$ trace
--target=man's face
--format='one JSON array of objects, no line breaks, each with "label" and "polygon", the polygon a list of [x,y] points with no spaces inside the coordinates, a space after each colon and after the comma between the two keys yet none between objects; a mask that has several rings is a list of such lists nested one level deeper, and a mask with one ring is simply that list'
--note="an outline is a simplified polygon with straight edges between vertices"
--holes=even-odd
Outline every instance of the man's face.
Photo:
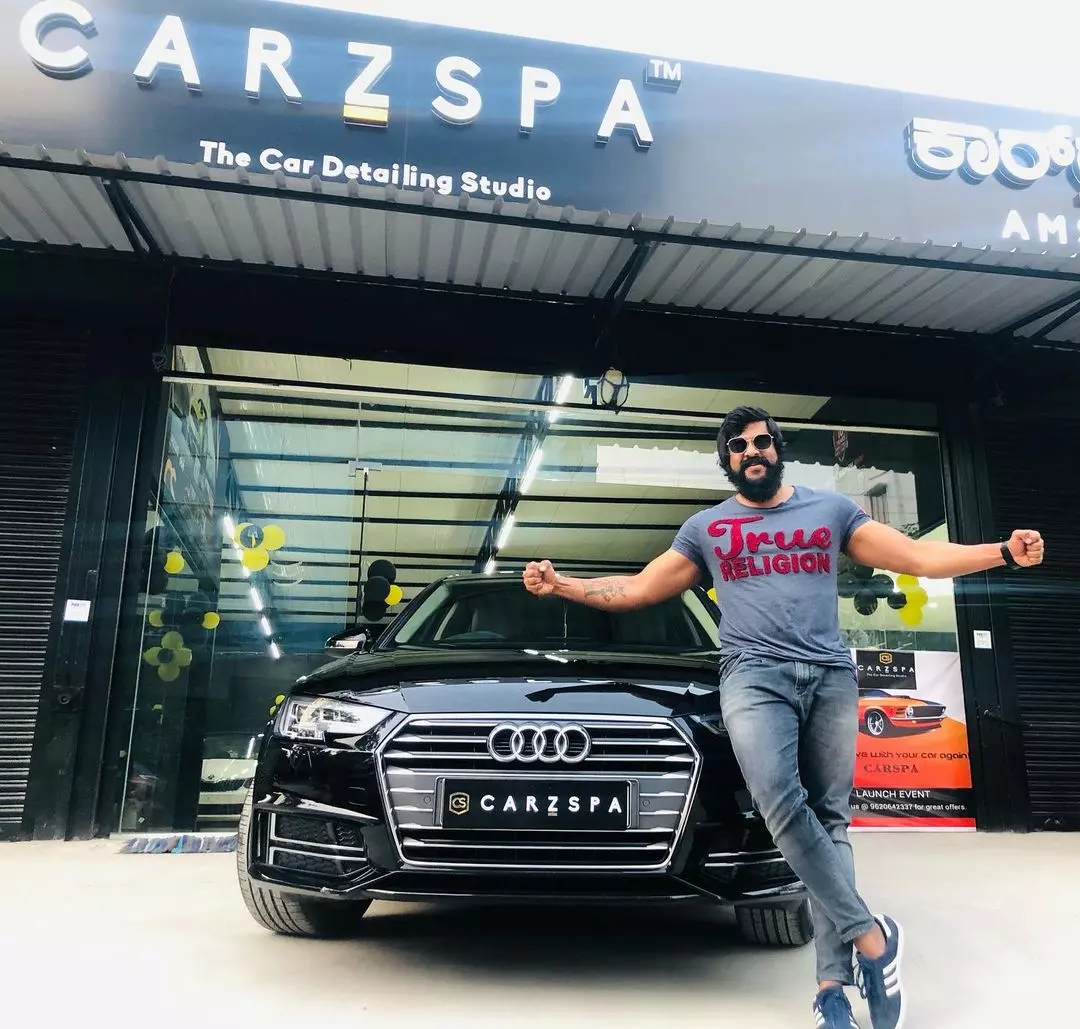
[{"label": "man's face", "polygon": [[765,422],[760,421],[748,424],[738,436],[727,442],[728,456],[730,468],[727,472],[728,478],[747,499],[757,502],[767,501],[775,495],[782,483],[783,465]]}]

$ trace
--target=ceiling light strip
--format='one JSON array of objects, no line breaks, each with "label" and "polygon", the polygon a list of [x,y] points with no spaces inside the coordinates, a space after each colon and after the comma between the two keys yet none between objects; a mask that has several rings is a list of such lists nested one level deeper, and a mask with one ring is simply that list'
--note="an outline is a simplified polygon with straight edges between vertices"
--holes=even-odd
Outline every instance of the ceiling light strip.
[{"label": "ceiling light strip", "polygon": [[504,549],[509,541],[516,519],[514,514],[509,514],[503,522],[496,542],[496,550],[500,551]]},{"label": "ceiling light strip", "polygon": [[519,488],[519,493],[523,495],[527,493],[530,488],[533,484],[538,473],[542,465],[543,457],[543,447],[537,447],[531,457],[525,472],[520,481]]}]

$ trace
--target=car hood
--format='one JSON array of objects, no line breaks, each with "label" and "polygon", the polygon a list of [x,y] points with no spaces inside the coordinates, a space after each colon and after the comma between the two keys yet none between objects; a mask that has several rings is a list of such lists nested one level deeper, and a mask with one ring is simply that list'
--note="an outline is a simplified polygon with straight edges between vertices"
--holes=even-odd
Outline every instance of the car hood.
[{"label": "car hood", "polygon": [[890,694],[889,696],[880,698],[866,698],[866,703],[889,704],[895,704],[903,706],[908,705],[914,705],[937,704],[937,702],[928,698],[917,698],[906,695]]},{"label": "car hood", "polygon": [[352,656],[335,662],[298,681],[294,693],[352,698],[405,713],[518,713],[534,717],[555,714],[616,714],[654,717],[718,711],[718,657],[717,653],[650,655],[582,651],[466,650],[403,649]]}]

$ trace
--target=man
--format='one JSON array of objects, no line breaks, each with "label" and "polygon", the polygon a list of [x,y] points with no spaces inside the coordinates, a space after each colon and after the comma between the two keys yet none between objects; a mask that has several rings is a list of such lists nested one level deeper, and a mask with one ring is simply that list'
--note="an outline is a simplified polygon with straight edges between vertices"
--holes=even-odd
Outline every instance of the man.
[{"label": "man", "polygon": [[913,539],[871,518],[845,495],[783,484],[783,437],[775,421],[760,408],[740,407],[726,416],[716,441],[721,464],[737,495],[687,520],[669,549],[636,575],[583,580],[558,575],[548,561],[528,563],[523,576],[525,587],[538,596],[554,595],[599,608],[627,610],[659,603],[705,580],[714,583],[722,616],[720,702],[725,725],[749,790],[778,848],[810,893],[815,920],[818,986],[814,1004],[817,1027],[859,1029],[843,988],[858,981],[875,1029],[900,1029],[906,1012],[900,974],[905,937],[893,917],[872,915],[856,889],[854,862],[848,835],[858,722],[857,672],[839,631],[836,574],[841,552],[864,566],[930,578],[946,578],[1002,567],[1029,567],[1043,561],[1043,541],[1036,530],[1016,530],[1006,544],[963,545]]}]

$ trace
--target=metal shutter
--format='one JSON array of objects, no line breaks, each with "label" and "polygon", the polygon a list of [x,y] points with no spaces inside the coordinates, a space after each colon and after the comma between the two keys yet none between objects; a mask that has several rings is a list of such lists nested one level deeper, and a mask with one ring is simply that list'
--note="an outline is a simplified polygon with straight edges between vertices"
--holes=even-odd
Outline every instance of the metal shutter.
[{"label": "metal shutter", "polygon": [[55,599],[67,513],[80,398],[79,388],[85,374],[85,347],[80,341],[45,341],[32,334],[6,329],[0,332],[0,833],[21,824]]},{"label": "metal shutter", "polygon": [[993,420],[986,424],[986,437],[990,495],[998,537],[1004,539],[1014,528],[1037,527],[1046,539],[1046,560],[1038,571],[1003,573],[995,577],[1005,598],[1017,694],[1022,723],[1031,806],[1031,824],[1034,829],[1080,829],[1080,533],[1080,484],[1075,473],[1080,452],[1080,421],[1040,417],[1038,421]]}]

